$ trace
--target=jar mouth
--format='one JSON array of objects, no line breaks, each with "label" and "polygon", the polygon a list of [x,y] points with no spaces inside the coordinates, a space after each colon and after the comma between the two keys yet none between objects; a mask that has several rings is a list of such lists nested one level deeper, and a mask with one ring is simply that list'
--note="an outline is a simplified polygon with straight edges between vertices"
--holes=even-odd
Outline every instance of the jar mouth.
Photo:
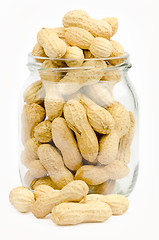
[{"label": "jar mouth", "polygon": [[[28,62],[27,66],[30,67],[34,67],[41,71],[44,70],[46,71],[47,69],[57,71],[63,71],[77,69],[90,69],[94,67],[90,67],[70,67],[65,67],[59,68],[61,67],[55,68],[45,68],[45,69],[41,67],[43,65],[39,62],[41,61],[44,60],[49,60],[58,62],[63,61],[67,63],[67,62],[72,61],[77,61],[80,59],[75,59],[57,58],[51,58],[47,57],[33,56],[32,53],[29,53],[28,56]],[[125,52],[125,55],[118,57],[97,58],[84,58],[84,61],[105,61],[109,62],[109,60],[122,60],[123,58],[123,62],[117,65],[114,65],[114,66],[110,64],[110,67],[108,63],[107,68],[100,69],[106,71],[104,70],[121,69],[119,70],[131,68],[132,65],[131,64],[129,60],[130,56],[128,52]]]}]

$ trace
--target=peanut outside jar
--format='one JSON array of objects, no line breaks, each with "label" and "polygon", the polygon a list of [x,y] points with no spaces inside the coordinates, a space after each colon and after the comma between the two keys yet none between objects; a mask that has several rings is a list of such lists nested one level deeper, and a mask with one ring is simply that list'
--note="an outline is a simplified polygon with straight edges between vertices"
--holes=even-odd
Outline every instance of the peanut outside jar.
[{"label": "peanut outside jar", "polygon": [[91,58],[82,60],[82,67],[78,67],[79,59],[51,59],[43,57],[36,57],[31,54],[28,55],[28,67],[30,75],[24,87],[21,98],[20,115],[20,160],[19,167],[22,184],[32,189],[39,184],[46,184],[56,189],[61,189],[68,183],[74,179],[81,179],[87,183],[91,193],[105,194],[114,193],[122,194],[128,196],[133,189],[137,178],[138,170],[138,105],[136,96],[128,77],[128,70],[131,66],[127,52],[124,57],[106,58]]}]

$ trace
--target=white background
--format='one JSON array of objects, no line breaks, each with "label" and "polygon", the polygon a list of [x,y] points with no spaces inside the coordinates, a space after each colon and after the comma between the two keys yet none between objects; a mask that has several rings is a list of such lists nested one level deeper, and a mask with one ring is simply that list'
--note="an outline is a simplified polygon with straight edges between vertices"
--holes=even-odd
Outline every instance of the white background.
[{"label": "white background", "polygon": [[[0,51],[1,55],[0,60],[0,94],[1,99],[0,104],[0,170],[0,239],[39,239],[112,239],[130,240],[147,239],[155,240],[159,239],[159,155],[158,151],[159,147],[159,105],[159,76],[158,72],[159,64],[159,40],[158,36],[159,28],[159,15],[158,11],[159,7],[158,0],[114,0],[110,1],[106,0],[91,1],[87,0],[73,1],[69,0],[65,1],[43,0],[7,0],[1,1],[0,14]],[[129,73],[138,95],[140,107],[140,169],[139,176],[136,187],[129,198],[130,202],[130,207],[128,212],[122,216],[110,218],[107,222],[98,224],[82,224],[77,226],[67,227],[58,227],[49,219],[38,220],[30,214],[20,214],[10,205],[8,199],[9,191],[16,186],[21,185],[18,170],[18,97],[29,73],[26,66],[27,60],[27,55],[32,49],[36,41],[36,34],[41,27],[52,27],[61,26],[61,21],[63,14],[72,9],[84,9],[95,18],[103,18],[107,16],[116,16],[119,20],[119,31],[114,38],[122,43],[126,51],[130,52],[133,66]]]}]

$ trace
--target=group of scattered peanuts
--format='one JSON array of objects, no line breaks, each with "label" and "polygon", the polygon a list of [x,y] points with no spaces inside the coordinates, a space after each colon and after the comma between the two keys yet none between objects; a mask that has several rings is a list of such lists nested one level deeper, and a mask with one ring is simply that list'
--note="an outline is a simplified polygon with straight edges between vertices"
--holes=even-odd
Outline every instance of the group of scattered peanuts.
[{"label": "group of scattered peanuts", "polygon": [[10,201],[17,209],[23,212],[31,210],[36,217],[43,217],[52,211],[52,220],[59,225],[76,224],[82,222],[104,221],[114,214],[124,213],[128,207],[128,201],[124,196],[111,194],[115,186],[116,180],[126,177],[129,173],[130,147],[135,131],[135,120],[132,112],[126,110],[124,106],[113,98],[113,87],[121,80],[121,71],[113,67],[123,63],[124,50],[121,44],[111,39],[118,29],[118,18],[107,18],[100,20],[92,19],[84,10],[74,10],[67,13],[63,18],[64,27],[56,28],[42,28],[37,35],[37,43],[33,49],[32,53],[39,68],[39,75],[41,79],[33,83],[25,90],[24,97],[25,104],[22,113],[22,141],[24,148],[21,154],[21,162],[28,169],[24,178],[25,185],[33,189],[34,193],[25,187],[19,187],[12,190],[10,194]]},{"label": "group of scattered peanuts", "polygon": [[23,213],[29,212],[31,211],[35,217],[39,218],[43,218],[51,212],[51,218],[54,223],[58,225],[72,225],[81,223],[86,222],[102,222],[106,220],[113,215],[120,215],[126,212],[128,208],[129,204],[128,199],[122,195],[112,194],[108,195],[92,194],[87,195],[89,190],[88,186],[84,181],[80,180],[74,180],[68,184],[60,190],[56,190],[51,187],[47,185],[40,185],[36,186],[33,192],[26,187],[21,186],[13,189],[10,193],[9,198],[12,205],[19,211]]}]

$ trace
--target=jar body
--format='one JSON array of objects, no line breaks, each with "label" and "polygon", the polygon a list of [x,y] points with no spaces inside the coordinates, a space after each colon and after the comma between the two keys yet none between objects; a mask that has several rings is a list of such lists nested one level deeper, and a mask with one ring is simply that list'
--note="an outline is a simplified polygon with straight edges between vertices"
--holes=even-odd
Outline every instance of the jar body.
[{"label": "jar body", "polygon": [[[129,81],[127,68],[109,68],[104,71],[100,69],[89,68],[89,64],[87,69],[77,68],[45,69],[41,70],[30,67],[30,76],[22,92],[20,103],[20,160],[19,167],[22,184],[33,189],[35,183],[40,179],[43,183],[48,182],[55,188],[60,189],[68,182],[74,179],[80,179],[86,181],[90,189],[90,193],[97,193],[101,194],[118,193],[128,196],[132,191],[136,181],[138,172],[138,105],[134,90]],[[113,104],[124,108],[128,115],[134,116],[131,124],[131,117],[127,131],[121,134],[117,127],[118,123],[113,119],[114,125],[108,121],[106,113],[110,117]],[[123,124],[124,114],[122,110],[118,117],[120,117]],[[102,146],[102,141],[105,141],[104,145],[109,148],[105,151]],[[117,137],[113,139],[109,140],[113,134]],[[45,151],[49,151],[48,156],[44,156]],[[61,179],[65,179],[64,183],[59,183]],[[51,163],[48,168],[48,158]],[[119,162],[119,165],[111,165]],[[102,154],[102,158],[98,157]]]}]

